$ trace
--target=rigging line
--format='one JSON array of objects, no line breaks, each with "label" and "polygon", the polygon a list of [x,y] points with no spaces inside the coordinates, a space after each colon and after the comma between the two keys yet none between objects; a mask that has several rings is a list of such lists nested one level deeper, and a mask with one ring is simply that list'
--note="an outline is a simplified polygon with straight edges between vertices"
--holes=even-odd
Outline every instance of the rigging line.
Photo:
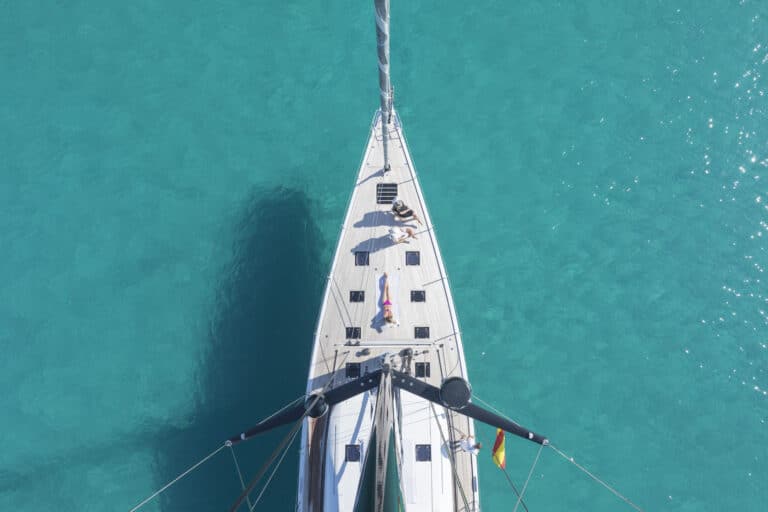
[{"label": "rigging line", "polygon": [[130,512],[135,512],[181,479],[214,456],[227,446],[223,443],[221,446],[196,463],[174,479],[130,510]]},{"label": "rigging line", "polygon": [[485,401],[481,399],[478,395],[473,392],[472,397],[474,399],[476,399],[481,403],[495,412],[499,415],[506,419],[517,423],[516,421],[508,417],[507,415],[500,411],[492,405]]},{"label": "rigging line", "polygon": [[251,492],[257,485],[268,469],[290,442],[301,427],[305,418],[314,407],[321,396],[317,395],[306,409],[303,415],[295,424],[290,431],[282,440],[276,449],[272,453],[266,463],[262,466],[243,492],[239,496],[234,505],[230,508],[230,512],[236,512]]},{"label": "rigging line", "polygon": [[573,457],[569,457],[559,449],[551,444],[549,446],[557,453],[566,460],[570,462],[595,481],[600,484],[637,511],[644,512],[642,508],[621,494],[615,489],[592,473],[583,466],[576,462]]},{"label": "rigging line", "polygon": [[544,446],[544,444],[541,444],[538,451],[535,459],[531,467],[527,478],[513,510],[513,512],[517,511],[519,505],[522,501],[523,496],[526,490],[534,470],[538,462]]},{"label": "rigging line", "polygon": [[248,486],[238,498],[237,502],[230,510],[230,512],[235,512],[243,502],[244,498],[248,497],[250,493],[266,472],[286,445],[292,443],[305,418],[314,407],[321,396],[333,383],[337,375],[339,370],[349,356],[349,352],[347,352],[340,366],[335,369],[329,380],[323,388],[321,394],[317,395],[305,410],[305,411],[288,434],[281,442],[277,449],[273,451],[269,459],[259,470],[257,474],[251,481]]},{"label": "rigging line", "polygon": [[289,443],[283,452],[280,458],[277,463],[274,467],[264,486],[259,494],[256,498],[251,506],[250,498],[248,502],[249,508],[249,512],[253,512],[253,511],[267,489],[289,450],[298,434],[298,429],[293,434]]},{"label": "rigging line", "polygon": [[[619,492],[614,488],[582,466],[575,461],[573,457],[568,456],[550,443],[547,445],[549,446],[562,457],[573,464],[579,469],[595,481],[603,486],[615,495],[639,512],[644,512],[644,510]],[[473,393],[473,398],[476,398],[480,402],[494,411],[501,416],[511,421],[513,421],[503,413]]]},{"label": "rigging line", "polygon": [[[467,511],[471,510],[464,490],[458,475],[455,465],[455,455],[452,447],[445,437],[433,403],[429,402],[432,413],[438,426],[442,442],[445,447],[448,454],[454,479],[459,489],[466,512]],[[448,421],[448,413],[446,410],[446,421]]]},{"label": "rigging line", "polygon": [[305,398],[305,395],[301,395],[303,396],[298,397],[284,406],[280,409],[275,412],[268,417],[260,421],[259,424],[269,420],[277,415],[290,408],[294,406]]},{"label": "rigging line", "polygon": [[501,467],[502,470],[507,480],[515,494],[517,496],[525,511],[525,512],[529,512],[527,507],[525,503],[522,499],[520,494],[510,477],[508,473],[504,467]]},{"label": "rigging line", "polygon": [[[235,454],[233,446],[231,441],[227,440],[225,444],[229,447],[232,455],[235,466],[241,485],[241,489],[245,491],[245,485],[244,481],[239,465],[238,461]],[[250,498],[248,495],[247,500],[250,509],[252,510],[252,506],[251,503]]]}]

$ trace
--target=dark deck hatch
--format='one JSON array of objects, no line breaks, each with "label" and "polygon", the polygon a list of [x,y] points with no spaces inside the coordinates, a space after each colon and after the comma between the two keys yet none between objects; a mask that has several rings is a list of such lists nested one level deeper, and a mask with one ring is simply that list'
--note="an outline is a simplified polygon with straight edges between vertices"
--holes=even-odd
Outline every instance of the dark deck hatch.
[{"label": "dark deck hatch", "polygon": [[359,327],[346,327],[346,338],[349,339],[360,339],[361,337],[361,328]]},{"label": "dark deck hatch", "polygon": [[420,265],[420,251],[406,251],[405,255],[405,259],[406,265],[411,266],[415,266]]},{"label": "dark deck hatch", "polygon": [[361,448],[359,444],[347,444],[345,447],[345,461],[350,462],[359,462],[361,458]]},{"label": "dark deck hatch", "polygon": [[415,377],[419,378],[431,377],[430,366],[430,362],[415,362]]},{"label": "dark deck hatch", "polygon": [[355,266],[369,266],[369,251],[355,251]]},{"label": "dark deck hatch", "polygon": [[346,363],[346,377],[352,379],[356,379],[360,377],[361,371],[361,367],[360,363]]},{"label": "dark deck hatch", "polygon": [[424,290],[412,290],[411,293],[411,302],[426,302],[426,295]]},{"label": "dark deck hatch", "polygon": [[415,451],[416,461],[431,461],[431,445],[427,444],[416,444],[415,447]]},{"label": "dark deck hatch", "polygon": [[350,291],[350,302],[364,302],[365,296],[365,292],[363,291]]},{"label": "dark deck hatch", "polygon": [[415,327],[414,331],[414,337],[417,339],[426,339],[430,337],[430,332],[429,327]]},{"label": "dark deck hatch", "polygon": [[376,192],[377,204],[386,204],[391,205],[394,199],[398,194],[398,187],[397,183],[379,183],[376,188]]}]

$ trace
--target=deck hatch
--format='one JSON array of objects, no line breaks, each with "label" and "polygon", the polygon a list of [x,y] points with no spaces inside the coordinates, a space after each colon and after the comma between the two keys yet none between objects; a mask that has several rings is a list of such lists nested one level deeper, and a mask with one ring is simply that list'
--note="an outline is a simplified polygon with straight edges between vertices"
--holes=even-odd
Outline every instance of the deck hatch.
[{"label": "deck hatch", "polygon": [[347,444],[345,447],[345,461],[350,462],[359,462],[361,457],[361,448],[359,444]]},{"label": "deck hatch", "polygon": [[361,337],[361,328],[359,327],[346,327],[346,338],[349,339],[360,339]]},{"label": "deck hatch", "polygon": [[427,444],[416,444],[415,447],[415,456],[417,462],[424,461],[431,461],[431,445]]},{"label": "deck hatch", "polygon": [[377,204],[385,204],[390,205],[398,194],[398,187],[397,183],[379,183],[376,187],[376,192]]},{"label": "deck hatch", "polygon": [[355,251],[355,266],[369,266],[369,251]]},{"label": "deck hatch", "polygon": [[414,330],[414,337],[417,339],[426,339],[430,337],[430,331],[429,327],[426,327],[423,326],[419,327],[415,327]]},{"label": "deck hatch", "polygon": [[420,251],[406,251],[405,256],[405,262],[407,266],[415,266],[420,265]]},{"label": "deck hatch", "polygon": [[430,367],[430,362],[415,362],[415,376],[418,378],[423,378],[427,377],[427,378],[431,376]]},{"label": "deck hatch", "polygon": [[350,291],[350,299],[349,297],[350,302],[354,303],[359,302],[364,302],[365,296],[365,292],[363,291]]},{"label": "deck hatch", "polygon": [[346,377],[352,379],[356,379],[360,377],[361,373],[361,363],[346,363]]},{"label": "deck hatch", "polygon": [[426,294],[424,290],[413,290],[410,292],[411,302],[426,302]]}]

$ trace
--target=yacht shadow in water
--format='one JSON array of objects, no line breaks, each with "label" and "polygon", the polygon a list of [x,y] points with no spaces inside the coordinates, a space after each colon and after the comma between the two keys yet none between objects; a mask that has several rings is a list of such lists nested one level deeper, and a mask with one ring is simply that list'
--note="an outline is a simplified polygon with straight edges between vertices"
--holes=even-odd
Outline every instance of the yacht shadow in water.
[{"label": "yacht shadow in water", "polygon": [[[194,416],[180,426],[167,429],[157,437],[155,474],[158,488],[173,479],[229,437],[247,429],[304,392],[316,318],[319,309],[327,262],[322,261],[323,239],[313,220],[311,204],[303,192],[281,188],[254,191],[237,224],[232,260],[222,277],[210,327],[209,349],[202,362]],[[160,499],[161,510],[168,512],[215,511],[228,510],[242,490],[229,448],[225,448],[213,458],[163,494]],[[293,511],[295,506],[299,441],[298,436],[256,510]],[[246,485],[291,427],[285,426],[234,447]]]}]

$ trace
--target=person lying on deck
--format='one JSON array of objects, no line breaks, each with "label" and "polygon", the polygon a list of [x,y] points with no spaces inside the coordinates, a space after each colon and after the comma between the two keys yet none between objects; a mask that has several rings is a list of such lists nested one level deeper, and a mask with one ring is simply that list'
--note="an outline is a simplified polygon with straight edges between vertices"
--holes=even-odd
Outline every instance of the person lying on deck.
[{"label": "person lying on deck", "polygon": [[386,272],[383,273],[384,281],[384,286],[382,298],[383,316],[385,322],[392,324],[396,323],[393,312],[392,308],[392,304],[389,291],[389,287],[388,276]]},{"label": "person lying on deck", "polygon": [[408,227],[404,231],[398,227],[394,227],[389,229],[389,236],[393,243],[397,244],[405,242],[410,238],[417,239],[417,238],[413,229]]},{"label": "person lying on deck", "polygon": [[413,219],[421,225],[423,224],[420,219],[413,210],[406,205],[402,200],[396,197],[393,201],[392,210],[394,214],[398,220],[406,220]]}]

